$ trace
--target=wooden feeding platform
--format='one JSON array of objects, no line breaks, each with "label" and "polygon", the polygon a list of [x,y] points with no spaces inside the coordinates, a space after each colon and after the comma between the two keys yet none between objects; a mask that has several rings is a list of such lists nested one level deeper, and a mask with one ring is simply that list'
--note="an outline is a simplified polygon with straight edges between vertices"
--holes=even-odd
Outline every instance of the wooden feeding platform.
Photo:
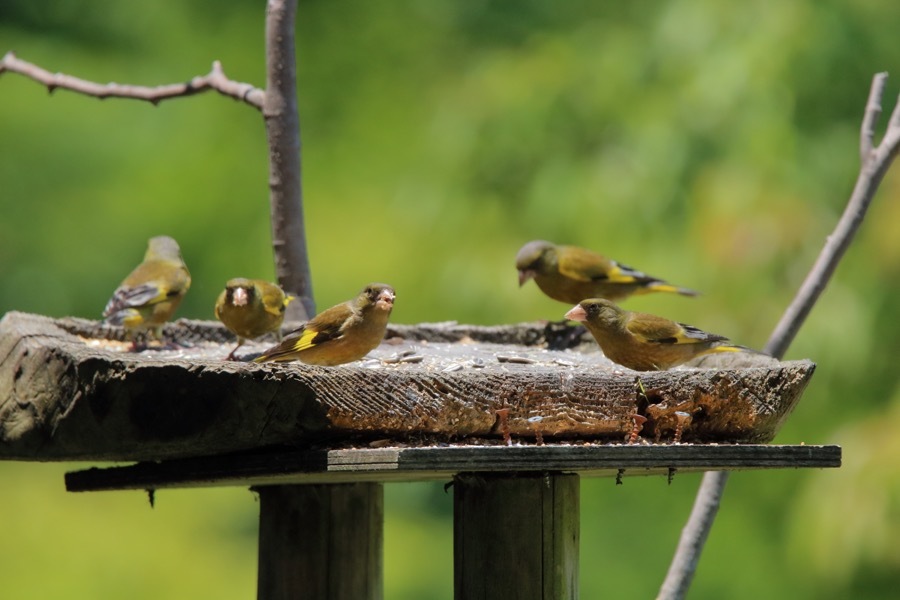
[{"label": "wooden feeding platform", "polygon": [[[492,327],[465,326],[453,323],[390,327],[385,342],[364,361],[340,367],[224,361],[235,340],[216,322],[182,320],[165,327],[165,343],[132,353],[120,329],[81,319],[58,319],[13,312],[0,319],[0,459],[45,461],[86,460],[135,463],[68,473],[68,490],[155,489],[209,485],[255,486],[261,497],[259,598],[381,598],[382,483],[439,479],[454,482],[455,598],[567,598],[577,596],[579,476],[625,476],[696,471],[840,466],[839,446],[767,446],[799,399],[815,368],[811,361],[780,362],[757,354],[719,354],[691,367],[643,374],[610,364],[587,334],[561,324],[528,324]],[[268,345],[252,342],[242,347],[238,357],[252,358]]]}]

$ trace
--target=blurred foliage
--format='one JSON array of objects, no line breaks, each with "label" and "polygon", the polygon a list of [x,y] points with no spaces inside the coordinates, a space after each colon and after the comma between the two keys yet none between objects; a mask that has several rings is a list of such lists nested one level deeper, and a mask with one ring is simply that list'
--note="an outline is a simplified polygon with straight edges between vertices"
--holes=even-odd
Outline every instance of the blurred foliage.
[{"label": "blurred foliage", "polygon": [[[399,290],[394,322],[449,320],[484,324],[560,318],[567,307],[541,297],[535,286],[517,289],[512,257],[523,242],[535,238],[580,244],[704,293],[700,300],[645,296],[628,306],[666,315],[761,347],[830,231],[852,189],[858,166],[858,128],[873,73],[898,70],[900,5],[889,0],[720,3],[708,0],[637,3],[406,0],[395,2],[301,0],[297,22],[305,204],[316,297],[321,308],[345,299],[371,280],[387,280]],[[211,319],[215,296],[230,276],[273,277],[268,222],[266,149],[261,116],[248,107],[212,94],[152,106],[128,100],[99,101],[62,91],[54,93],[9,73],[0,81],[0,313],[12,310],[96,318],[112,290],[141,256],[147,237],[165,232],[179,240],[195,281],[179,315]],[[741,473],[733,476],[694,585],[691,598],[885,598],[900,584],[896,543],[900,521],[896,428],[900,425],[897,304],[900,264],[900,177],[896,169],[886,178],[855,244],[788,355],[815,359],[819,370],[778,442],[844,444],[843,470]],[[56,598],[249,598],[254,593],[256,504],[244,489],[160,492],[155,511],[136,493],[70,495],[62,490],[63,465],[2,463],[0,509],[5,518],[0,557],[2,596]],[[196,0],[135,5],[107,0],[5,0],[0,6],[0,47],[47,68],[98,81],[162,84],[206,73],[217,58],[231,78],[263,85],[263,3]],[[679,475],[671,487],[659,478],[583,481],[582,596],[646,599],[658,588],[700,479]],[[452,598],[450,499],[438,485],[387,485],[386,598]],[[899,84],[892,78],[883,105],[891,110]]]}]

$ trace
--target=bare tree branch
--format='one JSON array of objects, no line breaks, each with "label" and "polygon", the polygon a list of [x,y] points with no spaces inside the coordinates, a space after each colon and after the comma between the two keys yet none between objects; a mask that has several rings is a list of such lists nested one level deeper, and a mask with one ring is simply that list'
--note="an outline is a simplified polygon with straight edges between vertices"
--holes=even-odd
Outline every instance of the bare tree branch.
[{"label": "bare tree branch", "polygon": [[101,84],[59,73],[55,74],[17,57],[10,51],[0,61],[0,75],[7,71],[20,74],[46,86],[51,93],[58,88],[102,99],[112,97],[142,100],[156,104],[167,99],[191,95],[211,90],[244,102],[262,111],[265,121],[269,150],[271,215],[276,276],[283,288],[300,299],[288,307],[288,318],[295,320],[306,320],[315,313],[302,207],[299,119],[297,110],[296,67],[294,40],[297,0],[269,0],[267,8],[266,39],[267,90],[227,79],[219,61],[215,61],[209,74],[196,77],[185,83],[153,87],[126,85],[114,83]]},{"label": "bare tree branch", "polygon": [[[789,306],[778,323],[764,349],[765,352],[780,359],[784,354],[832,276],[839,262],[852,241],[883,178],[900,148],[900,112],[896,108],[882,142],[864,157],[858,177],[849,201],[834,231],[828,238],[815,263]],[[874,77],[861,132],[862,145],[872,142],[872,134],[867,128],[867,123],[874,127],[874,121],[880,113],[880,95],[883,91],[888,74],[880,73]]]},{"label": "bare tree branch", "polygon": [[102,84],[85,80],[61,73],[52,73],[38,66],[18,58],[10,50],[0,61],[0,74],[7,71],[22,75],[46,86],[51,94],[57,89],[64,89],[85,95],[103,99],[113,97],[147,101],[155,105],[164,100],[192,95],[210,90],[214,90],[225,96],[239,100],[258,109],[263,109],[265,92],[249,84],[231,80],[226,77],[219,61],[213,62],[212,69],[207,75],[194,77],[189,82],[151,87],[112,83]]},{"label": "bare tree branch", "polygon": [[729,475],[728,471],[705,472],[690,515],[684,528],[675,554],[658,596],[658,600],[684,598],[693,579],[701,554],[718,511]]},{"label": "bare tree branch", "polygon": [[[860,136],[861,166],[858,178],[846,208],[833,233],[828,238],[818,258],[766,344],[765,352],[777,358],[782,358],[833,274],[840,260],[851,243],[884,176],[900,149],[900,97],[895,107],[885,135],[877,147],[873,147],[874,127],[881,112],[880,102],[887,78],[886,72],[874,76],[862,124]],[[729,472],[709,472],[704,474],[691,514],[684,528],[671,564],[658,596],[658,600],[684,599],[692,581],[701,553],[718,510]]]},{"label": "bare tree branch", "polygon": [[271,221],[276,274],[282,287],[300,300],[288,306],[288,318],[303,320],[315,315],[310,268],[308,260],[302,202],[299,117],[297,108],[296,67],[294,40],[297,0],[269,0],[267,6],[266,31],[267,85],[263,110],[269,146]]},{"label": "bare tree branch", "polygon": [[882,112],[881,101],[884,87],[886,83],[887,77],[887,73],[879,73],[874,77],[862,123],[860,135],[860,154],[861,164],[865,164],[868,160],[874,148],[874,128]]},{"label": "bare tree branch", "polygon": [[696,572],[698,563],[713,523],[716,519],[728,479],[729,471],[709,471],[703,474],[691,514],[681,531],[681,535],[666,577],[656,596],[657,600],[679,600],[685,597]]}]

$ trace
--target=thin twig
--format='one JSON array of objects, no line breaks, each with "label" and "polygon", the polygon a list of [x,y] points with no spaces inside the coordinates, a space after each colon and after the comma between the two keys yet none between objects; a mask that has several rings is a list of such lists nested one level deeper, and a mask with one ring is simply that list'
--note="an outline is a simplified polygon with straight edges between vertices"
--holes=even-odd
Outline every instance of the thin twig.
[{"label": "thin twig", "polygon": [[874,128],[882,112],[881,101],[884,87],[886,83],[887,77],[887,73],[879,73],[874,77],[869,96],[861,127],[860,138],[860,153],[861,165],[866,163],[874,148]]},{"label": "thin twig", "polygon": [[288,306],[288,319],[307,320],[315,314],[310,270],[306,248],[306,239],[302,201],[299,121],[297,101],[294,31],[296,16],[297,0],[269,0],[267,6],[266,35],[267,86],[263,110],[269,146],[271,223],[276,275],[282,287],[300,300]]},{"label": "thin twig", "polygon": [[[857,181],[847,206],[833,233],[828,238],[814,265],[767,342],[765,352],[781,359],[827,284],[858,229],[885,173],[900,150],[900,97],[895,106],[885,136],[877,147],[873,146],[874,128],[881,111],[880,103],[887,77],[885,72],[874,76],[861,128],[860,143],[862,163]],[[668,572],[657,599],[671,600],[684,598],[692,581],[701,553],[718,510],[729,473],[724,471],[705,473],[690,516],[684,528]]]},{"label": "thin twig", "polygon": [[19,59],[10,50],[0,61],[0,74],[7,71],[22,75],[46,86],[49,92],[53,93],[56,89],[63,89],[89,96],[104,99],[113,97],[146,101],[156,105],[164,100],[192,95],[212,90],[245,103],[258,109],[263,107],[265,92],[249,84],[231,80],[225,76],[220,61],[214,61],[210,73],[195,77],[185,83],[171,84],[152,87],[110,83],[102,84],[59,73],[52,73],[32,63]]}]

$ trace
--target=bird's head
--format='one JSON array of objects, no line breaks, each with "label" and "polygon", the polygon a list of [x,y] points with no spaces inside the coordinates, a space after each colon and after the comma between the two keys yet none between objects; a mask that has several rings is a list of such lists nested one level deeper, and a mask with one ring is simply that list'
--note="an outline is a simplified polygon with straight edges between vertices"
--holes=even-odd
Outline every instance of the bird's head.
[{"label": "bird's head", "polygon": [[621,321],[624,311],[612,302],[606,299],[595,298],[584,300],[575,306],[565,314],[565,318],[575,321],[595,323],[609,325],[614,325]]},{"label": "bird's head", "polygon": [[516,265],[519,275],[519,285],[522,286],[529,280],[539,274],[547,271],[553,260],[555,252],[555,245],[549,242],[542,240],[535,240],[525,244],[518,252],[516,258]]},{"label": "bird's head", "polygon": [[361,294],[364,298],[365,305],[374,305],[377,310],[391,311],[395,298],[395,293],[392,287],[386,284],[372,283],[367,286]]},{"label": "bird's head", "polygon": [[248,305],[254,300],[256,295],[255,288],[250,280],[242,278],[235,278],[228,281],[226,285],[226,303],[236,307],[242,307]]},{"label": "bird's head", "polygon": [[178,261],[182,260],[179,245],[174,239],[168,236],[157,236],[152,238],[148,242],[148,247],[145,256],[145,260],[167,260]]}]

